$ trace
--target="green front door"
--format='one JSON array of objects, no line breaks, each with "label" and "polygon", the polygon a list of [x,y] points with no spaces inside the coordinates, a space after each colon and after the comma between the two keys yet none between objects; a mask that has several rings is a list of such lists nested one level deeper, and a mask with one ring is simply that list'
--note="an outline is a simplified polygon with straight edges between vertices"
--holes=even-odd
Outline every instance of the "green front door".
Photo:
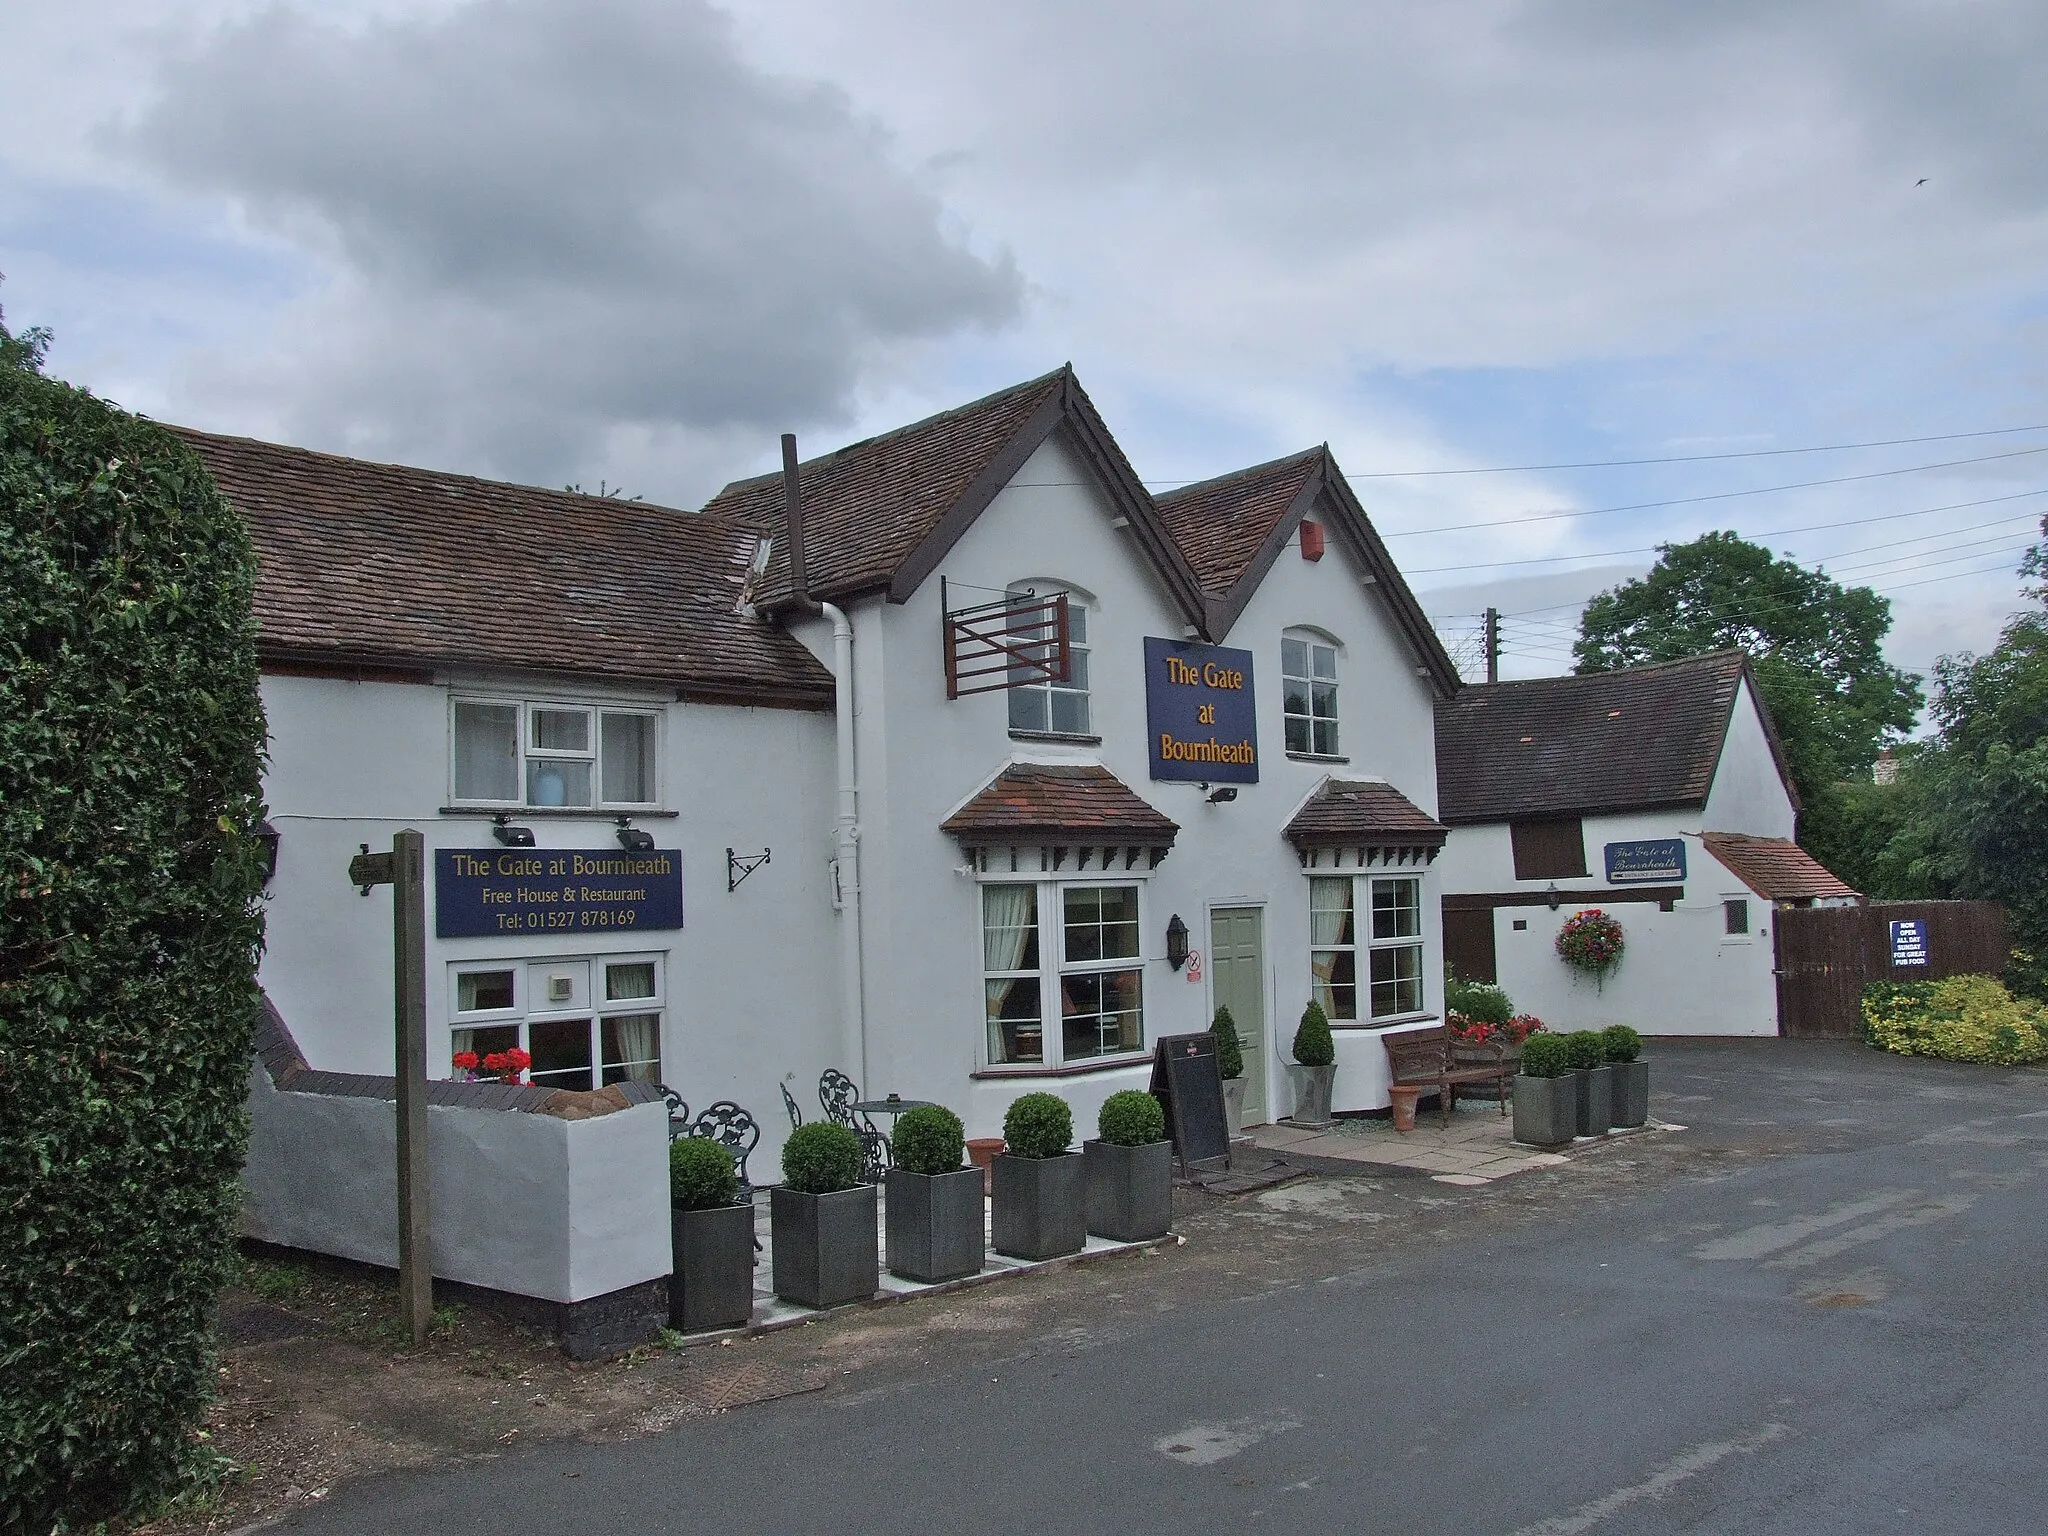
[{"label": "green front door", "polygon": [[1263,909],[1256,907],[1213,908],[1210,915],[1210,959],[1214,1005],[1229,1008],[1242,1044],[1244,1064],[1243,1120],[1247,1126],[1268,1122],[1266,989],[1262,937]]}]

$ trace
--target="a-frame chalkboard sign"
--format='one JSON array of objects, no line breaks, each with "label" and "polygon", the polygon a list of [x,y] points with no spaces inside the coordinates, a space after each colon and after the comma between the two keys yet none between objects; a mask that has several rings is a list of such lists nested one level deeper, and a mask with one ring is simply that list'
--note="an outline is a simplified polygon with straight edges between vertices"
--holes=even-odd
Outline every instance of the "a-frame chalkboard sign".
[{"label": "a-frame chalkboard sign", "polygon": [[1214,1034],[1206,1032],[1157,1039],[1149,1091],[1161,1100],[1183,1173],[1220,1170],[1228,1165],[1229,1137]]}]

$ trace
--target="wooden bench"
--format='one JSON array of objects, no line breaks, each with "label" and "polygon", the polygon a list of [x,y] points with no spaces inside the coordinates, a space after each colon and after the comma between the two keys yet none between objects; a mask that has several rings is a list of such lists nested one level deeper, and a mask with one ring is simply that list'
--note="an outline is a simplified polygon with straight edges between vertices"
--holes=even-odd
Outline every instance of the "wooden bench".
[{"label": "wooden bench", "polygon": [[1499,1059],[1489,1064],[1457,1063],[1452,1056],[1453,1038],[1446,1026],[1389,1034],[1382,1037],[1390,1064],[1393,1086],[1431,1088],[1437,1093],[1443,1125],[1448,1126],[1456,1088],[1462,1084],[1492,1083],[1498,1087],[1501,1114],[1507,1114],[1508,1086],[1516,1067],[1505,1059],[1505,1046],[1496,1042],[1490,1047]]}]

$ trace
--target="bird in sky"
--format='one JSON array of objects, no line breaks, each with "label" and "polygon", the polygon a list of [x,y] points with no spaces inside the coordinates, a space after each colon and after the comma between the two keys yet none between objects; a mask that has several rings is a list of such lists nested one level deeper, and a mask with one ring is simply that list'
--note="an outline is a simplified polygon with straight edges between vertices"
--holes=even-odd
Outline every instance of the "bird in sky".
[{"label": "bird in sky", "polygon": [[1916,182],[1916,187],[1927,185],[1928,179],[1923,177]]}]

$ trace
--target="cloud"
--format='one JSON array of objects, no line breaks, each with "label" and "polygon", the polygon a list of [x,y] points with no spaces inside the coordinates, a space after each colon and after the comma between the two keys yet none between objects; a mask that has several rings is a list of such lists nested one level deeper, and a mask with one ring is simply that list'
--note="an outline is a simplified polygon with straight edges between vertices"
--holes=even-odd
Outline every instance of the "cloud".
[{"label": "cloud", "polygon": [[845,419],[864,376],[896,354],[971,327],[1001,327],[1019,314],[1023,283],[1011,257],[974,250],[934,194],[898,165],[886,134],[834,88],[772,74],[738,56],[726,18],[698,0],[483,0],[435,14],[330,27],[280,4],[220,28],[163,68],[157,98],[111,138],[118,149],[187,188],[225,196],[253,227],[311,253],[322,280],[280,327],[268,355],[215,361],[201,391],[236,397],[280,434],[349,450],[537,479],[612,465],[614,452],[644,464],[797,425]]}]

